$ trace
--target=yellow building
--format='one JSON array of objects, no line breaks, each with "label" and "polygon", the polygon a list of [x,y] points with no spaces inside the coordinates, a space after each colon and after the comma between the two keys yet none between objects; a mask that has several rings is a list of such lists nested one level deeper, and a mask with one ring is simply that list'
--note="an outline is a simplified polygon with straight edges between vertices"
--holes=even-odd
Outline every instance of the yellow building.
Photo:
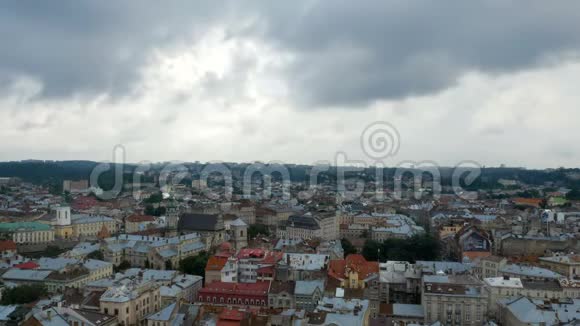
[{"label": "yellow building", "polygon": [[17,222],[15,223],[0,223],[0,234],[4,234],[4,238],[12,239],[16,244],[32,244],[53,242],[55,233],[52,227],[43,223],[31,222]]},{"label": "yellow building", "polygon": [[72,221],[73,235],[77,238],[86,238],[97,239],[99,232],[101,232],[104,225],[110,234],[117,233],[117,221],[109,217],[103,216],[97,216],[82,214],[76,214],[72,216]]},{"label": "yellow building", "polygon": [[451,235],[455,234],[460,231],[464,224],[454,224],[452,225],[448,225],[441,227],[440,231],[439,232],[439,237],[442,238],[446,237],[447,235]]},{"label": "yellow building", "polygon": [[350,254],[343,260],[330,260],[328,275],[329,277],[329,282],[336,281],[340,282],[338,286],[353,289],[361,289],[365,288],[365,280],[369,278],[370,276],[379,274],[379,266],[378,262],[368,261],[360,254]]},{"label": "yellow building", "polygon": [[142,324],[146,317],[153,313],[157,312],[161,307],[161,303],[160,286],[150,280],[149,282],[136,284],[129,284],[122,286],[112,287],[103,294],[100,299],[100,311],[102,313],[117,317],[120,323],[127,326],[132,325],[138,325]]}]

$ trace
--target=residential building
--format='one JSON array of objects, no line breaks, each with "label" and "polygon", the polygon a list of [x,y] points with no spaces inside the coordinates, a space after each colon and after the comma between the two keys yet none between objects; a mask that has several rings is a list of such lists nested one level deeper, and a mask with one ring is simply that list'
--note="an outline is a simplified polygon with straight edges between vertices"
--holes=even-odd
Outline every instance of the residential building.
[{"label": "residential building", "polygon": [[478,258],[486,257],[492,255],[492,244],[490,235],[485,231],[473,226],[466,226],[455,235],[455,241],[454,243],[456,251],[456,255],[461,258],[461,261],[466,262],[471,262]]},{"label": "residential building", "polygon": [[12,223],[0,223],[0,236],[2,236],[6,239],[10,239],[17,244],[32,244],[49,243],[54,241],[55,237],[54,229],[49,225],[36,222],[16,222]]},{"label": "residential building", "polygon": [[342,260],[330,260],[328,271],[329,282],[336,281],[338,282],[338,286],[353,289],[361,289],[365,288],[366,282],[371,276],[379,274],[379,262],[369,262],[361,254],[351,254]]},{"label": "residential building", "polygon": [[580,278],[580,254],[570,254],[568,255],[562,255],[547,257],[540,257],[539,260],[541,266],[547,268],[560,274],[569,279]]},{"label": "residential building", "polygon": [[376,325],[377,320],[387,325],[399,326],[414,325],[419,325],[423,324],[425,319],[423,306],[418,304],[402,304],[398,303],[392,304],[382,303],[380,305],[379,316],[374,319]]},{"label": "residential building", "polygon": [[295,308],[295,300],[294,293],[296,285],[294,281],[288,281],[284,282],[278,281],[272,281],[268,295],[268,303],[269,308],[276,309],[286,309]]},{"label": "residential building", "polygon": [[125,233],[134,233],[144,231],[151,228],[158,228],[158,223],[156,217],[148,215],[139,215],[136,214],[128,216],[125,220]]},{"label": "residential building", "polygon": [[151,280],[147,282],[131,282],[127,283],[122,286],[117,286],[109,288],[100,298],[100,312],[112,316],[116,316],[121,324],[126,325],[139,325],[144,321],[146,317],[162,308],[161,303],[160,285]]},{"label": "residential building", "polygon": [[[208,259],[205,270],[205,283],[207,284],[211,283],[215,281],[222,281],[222,270],[227,263],[229,258],[213,256]],[[235,272],[237,278],[237,268]]]},{"label": "residential building", "polygon": [[485,293],[482,288],[482,284],[473,277],[464,275],[427,275],[423,276],[422,287],[422,301],[426,323],[432,324],[438,321],[442,324],[449,325],[482,325],[485,319],[487,312],[488,302]]},{"label": "residential building", "polygon": [[295,283],[295,289],[294,291],[296,308],[303,309],[307,311],[313,311],[316,307],[319,300],[323,297],[325,286],[325,282],[322,278],[321,280],[297,281]]},{"label": "residential building", "polygon": [[178,232],[183,233],[198,233],[204,240],[208,248],[217,246],[225,241],[225,227],[222,214],[216,214],[188,213],[182,213],[179,218],[178,225]]},{"label": "residential building", "polygon": [[519,278],[514,278],[507,276],[502,277],[486,278],[484,281],[488,299],[489,315],[497,317],[499,312],[499,304],[502,300],[516,298],[520,296],[525,296],[532,299],[549,300],[565,299],[572,291],[566,292],[558,280],[523,280]]},{"label": "residential building", "polygon": [[290,280],[313,280],[327,277],[327,272],[326,272],[330,260],[328,255],[301,253],[283,253],[282,259],[276,264],[276,279],[281,281]]},{"label": "residential building", "polygon": [[322,231],[317,220],[313,216],[309,215],[291,215],[287,221],[282,221],[277,234],[279,238],[298,239],[318,239],[322,238]]},{"label": "residential building", "polygon": [[309,324],[340,325],[358,325],[365,326],[369,325],[370,310],[369,309],[369,300],[359,299],[349,299],[329,297],[324,297],[320,300],[320,304],[316,308],[317,312],[310,315]]},{"label": "residential building", "polygon": [[172,237],[164,237],[133,235],[124,234],[104,239],[102,249],[105,260],[110,262],[117,266],[124,261],[128,261],[131,266],[145,268],[165,269],[171,265],[171,267],[177,267],[180,261],[188,257],[195,256],[200,252],[208,249],[205,242],[199,234],[192,233],[184,235]]},{"label": "residential building", "polygon": [[479,265],[476,272],[482,279],[487,278],[500,276],[500,269],[507,264],[507,258],[493,255],[492,256],[482,257],[479,261]]},{"label": "residential building", "polygon": [[197,302],[217,305],[240,306],[244,307],[248,306],[255,307],[267,307],[268,295],[270,284],[269,282],[243,283],[213,282],[205,285],[198,293],[198,298]]},{"label": "residential building", "polygon": [[379,279],[378,298],[381,303],[400,303],[413,304],[419,302],[421,291],[421,268],[408,262],[402,261],[386,261],[388,262],[379,264]]},{"label": "residential building", "polygon": [[576,299],[547,302],[543,300],[533,299],[526,297],[520,297],[513,299],[503,301],[501,307],[501,324],[508,326],[547,325],[576,325],[580,319],[580,300]]}]

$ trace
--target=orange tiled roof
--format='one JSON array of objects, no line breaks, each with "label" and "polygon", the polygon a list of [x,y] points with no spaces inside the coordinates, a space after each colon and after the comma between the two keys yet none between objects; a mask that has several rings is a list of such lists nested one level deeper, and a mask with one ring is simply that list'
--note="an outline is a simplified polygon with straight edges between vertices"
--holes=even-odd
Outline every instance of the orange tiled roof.
[{"label": "orange tiled roof", "polygon": [[521,205],[525,205],[540,206],[541,202],[542,204],[543,199],[539,198],[516,198],[513,200],[515,204]]},{"label": "orange tiled roof", "polygon": [[148,215],[132,215],[126,218],[127,222],[153,222],[155,221],[155,217]]},{"label": "orange tiled roof", "polygon": [[481,258],[491,256],[491,252],[483,251],[467,251],[463,253],[463,257],[467,257],[468,258],[472,261],[476,258]]},{"label": "orange tiled roof", "polygon": [[16,242],[15,244],[14,241],[10,240],[3,240],[5,241],[0,241],[0,251],[13,250],[17,250]]},{"label": "orange tiled roof", "polygon": [[359,280],[363,280],[367,278],[371,275],[379,273],[379,266],[378,262],[370,262],[365,259],[362,255],[358,254],[352,254],[347,256],[345,260],[331,260],[329,264],[329,276],[341,279],[345,279],[350,271],[357,272]]},{"label": "orange tiled roof", "polygon": [[205,271],[221,271],[227,262],[228,259],[224,257],[219,257],[213,256],[211,257],[210,257],[206,265]]}]

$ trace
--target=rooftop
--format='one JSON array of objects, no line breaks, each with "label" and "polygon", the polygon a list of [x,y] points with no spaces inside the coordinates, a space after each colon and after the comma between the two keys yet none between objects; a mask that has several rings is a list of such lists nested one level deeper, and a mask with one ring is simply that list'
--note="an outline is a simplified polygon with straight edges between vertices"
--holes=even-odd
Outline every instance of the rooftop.
[{"label": "rooftop", "polygon": [[41,223],[35,222],[16,222],[12,223],[0,223],[0,232],[6,232],[27,231],[47,231],[51,229],[49,225]]},{"label": "rooftop", "polygon": [[310,295],[315,292],[315,291],[317,287],[321,292],[323,292],[325,287],[324,280],[311,280],[309,281],[296,281],[295,289],[294,293],[298,295]]},{"label": "rooftop", "polygon": [[485,278],[484,281],[487,285],[494,287],[513,288],[523,288],[523,286],[522,282],[519,278],[507,277],[494,277],[492,278]]},{"label": "rooftop", "polygon": [[269,290],[270,282],[243,283],[238,283],[220,282],[216,281],[205,285],[205,287],[199,290],[199,294],[205,293],[228,294],[233,294],[258,295],[267,295]]}]

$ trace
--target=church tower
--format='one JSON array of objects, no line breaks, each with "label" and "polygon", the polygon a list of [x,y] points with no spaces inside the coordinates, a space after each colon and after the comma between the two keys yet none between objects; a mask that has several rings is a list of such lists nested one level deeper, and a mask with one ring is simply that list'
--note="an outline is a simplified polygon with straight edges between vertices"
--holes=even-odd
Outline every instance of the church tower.
[{"label": "church tower", "polygon": [[240,218],[239,218],[230,223],[230,228],[232,235],[231,239],[233,242],[235,250],[239,250],[248,246],[248,232],[247,234],[248,225]]},{"label": "church tower", "polygon": [[56,225],[59,226],[67,226],[71,225],[71,212],[70,207],[57,207],[56,209],[55,207],[56,215]]},{"label": "church tower", "polygon": [[55,220],[54,224],[55,232],[55,237],[63,239],[68,239],[73,237],[73,229],[71,219],[71,211],[70,207],[65,206],[63,207],[55,207]]}]

